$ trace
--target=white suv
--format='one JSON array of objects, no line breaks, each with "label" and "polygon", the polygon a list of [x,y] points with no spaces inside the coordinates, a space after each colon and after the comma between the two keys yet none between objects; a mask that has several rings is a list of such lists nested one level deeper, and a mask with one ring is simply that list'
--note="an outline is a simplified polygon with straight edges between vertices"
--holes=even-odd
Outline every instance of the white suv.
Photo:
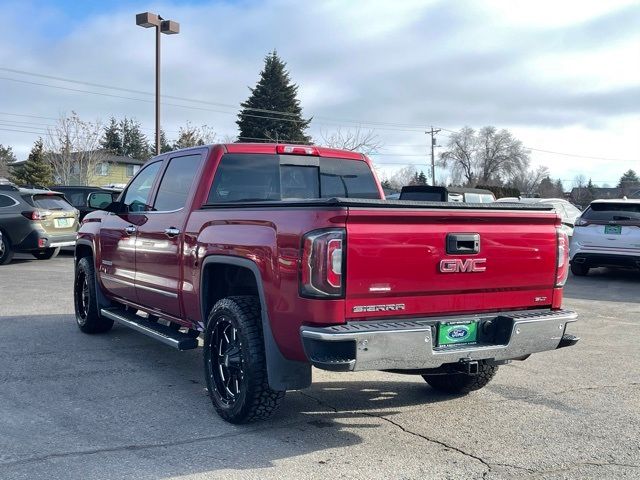
[{"label": "white suv", "polygon": [[624,199],[612,200],[594,200],[576,221],[572,239],[570,245],[570,261],[572,274],[581,276],[588,274],[589,269],[602,266],[615,267],[640,268],[640,199]]}]

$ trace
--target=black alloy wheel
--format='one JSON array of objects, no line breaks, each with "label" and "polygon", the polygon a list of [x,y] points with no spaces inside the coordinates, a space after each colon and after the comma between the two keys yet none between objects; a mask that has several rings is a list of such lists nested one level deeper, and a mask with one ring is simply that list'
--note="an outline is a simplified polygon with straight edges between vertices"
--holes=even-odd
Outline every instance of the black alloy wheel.
[{"label": "black alloy wheel", "polygon": [[210,355],[211,369],[216,393],[223,404],[232,407],[240,396],[242,392],[244,378],[243,361],[241,353],[242,343],[239,338],[238,331],[226,316],[220,316],[210,339]]}]

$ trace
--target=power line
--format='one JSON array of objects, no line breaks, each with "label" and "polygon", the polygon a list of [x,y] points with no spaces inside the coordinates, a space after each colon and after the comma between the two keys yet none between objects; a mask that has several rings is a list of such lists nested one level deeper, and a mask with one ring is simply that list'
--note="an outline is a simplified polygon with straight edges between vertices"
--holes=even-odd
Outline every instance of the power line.
[{"label": "power line", "polygon": [[[150,92],[91,82],[9,68],[0,66],[0,70],[17,74],[45,78],[53,80],[145,95],[155,95]],[[423,126],[403,123],[350,120],[346,119],[333,119],[326,117],[311,117],[315,118],[323,118],[336,122],[354,123],[349,127],[369,125],[382,130],[416,132],[423,132]],[[1,80],[46,87],[82,93],[123,99],[151,103],[155,102],[150,99],[144,99],[78,89],[6,77],[0,77]],[[638,160],[611,158],[585,155],[554,151],[525,146],[524,148],[533,151],[570,157],[607,161],[637,162]],[[177,96],[163,95],[162,97],[176,100],[236,109],[235,105]],[[164,105],[233,115],[237,113],[221,110],[209,109],[200,107],[163,102]],[[245,116],[270,120],[299,123],[300,120],[288,118],[274,117],[241,113]],[[296,115],[289,112],[252,108],[248,107],[243,110],[287,116]],[[436,127],[440,130],[454,134],[459,132],[443,127]],[[54,119],[50,117],[43,117],[5,113],[6,115],[27,116],[38,118]],[[323,124],[328,123],[316,121],[316,123]]]}]

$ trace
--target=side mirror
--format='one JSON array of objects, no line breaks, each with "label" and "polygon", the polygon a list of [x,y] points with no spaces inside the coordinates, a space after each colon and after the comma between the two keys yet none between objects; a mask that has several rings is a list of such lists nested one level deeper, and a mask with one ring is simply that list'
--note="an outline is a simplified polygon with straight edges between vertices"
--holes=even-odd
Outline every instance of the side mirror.
[{"label": "side mirror", "polygon": [[93,192],[88,196],[87,203],[90,208],[100,210],[107,210],[108,208],[113,202],[112,194],[109,192]]}]

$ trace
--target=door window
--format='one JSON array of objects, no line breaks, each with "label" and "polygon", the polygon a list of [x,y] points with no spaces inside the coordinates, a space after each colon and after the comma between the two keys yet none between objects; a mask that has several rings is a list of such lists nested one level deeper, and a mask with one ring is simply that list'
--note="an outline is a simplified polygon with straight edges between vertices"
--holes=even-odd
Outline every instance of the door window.
[{"label": "door window", "polygon": [[150,164],[140,171],[138,175],[131,182],[124,196],[123,203],[129,212],[139,212],[149,210],[149,199],[154,182],[162,164],[161,160]]},{"label": "door window", "polygon": [[186,204],[186,202],[201,162],[201,155],[197,154],[172,158],[169,163],[166,169],[160,184],[154,205],[154,211],[174,211],[183,208]]},{"label": "door window", "polygon": [[0,195],[0,208],[7,207],[15,205],[17,205],[17,202],[12,198],[8,196],[4,195]]}]

